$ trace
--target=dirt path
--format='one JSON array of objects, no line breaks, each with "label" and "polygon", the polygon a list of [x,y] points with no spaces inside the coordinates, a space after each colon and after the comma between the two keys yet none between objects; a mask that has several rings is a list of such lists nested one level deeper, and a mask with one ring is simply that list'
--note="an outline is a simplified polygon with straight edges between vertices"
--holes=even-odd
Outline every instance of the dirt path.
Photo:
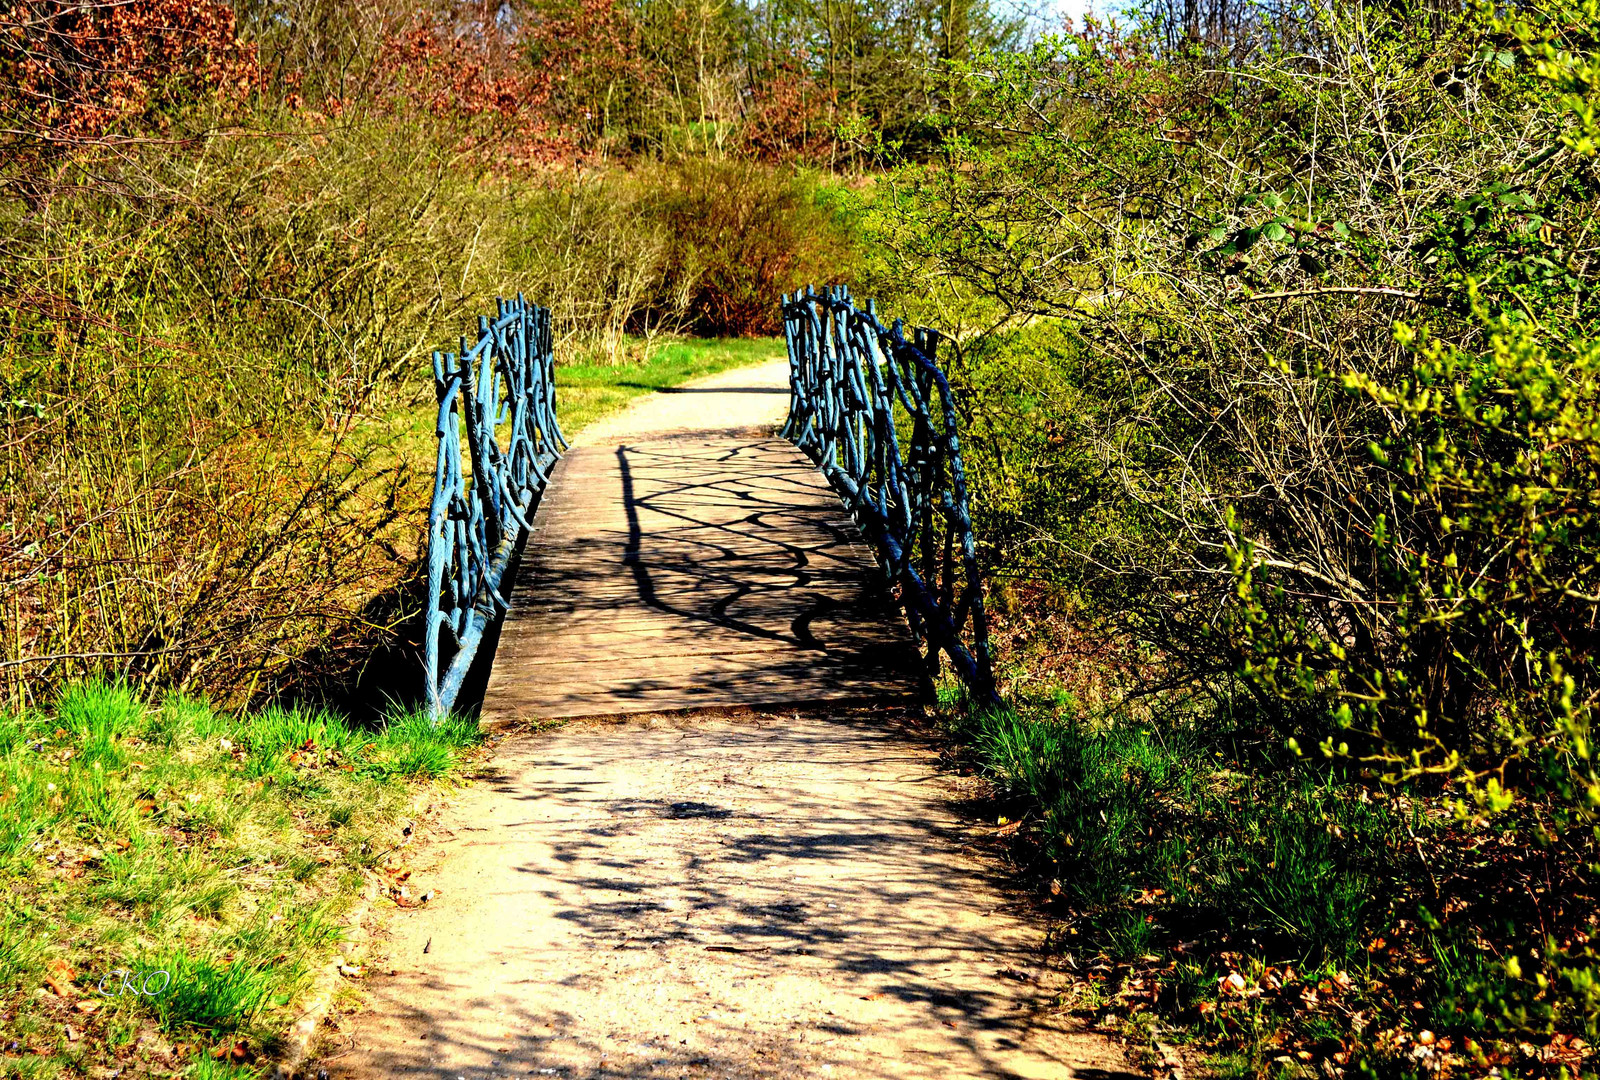
[{"label": "dirt path", "polygon": [[574,446],[606,446],[627,441],[664,437],[692,432],[700,434],[767,434],[782,426],[789,407],[789,363],[782,355],[753,365],[736,368],[637,398],[626,409],[597,419],[574,436]]},{"label": "dirt path", "polygon": [[788,359],[780,357],[643,397],[627,409],[585,428],[555,470],[532,523],[498,642],[480,717],[490,728],[525,721],[736,706],[764,707],[843,700],[904,700],[917,694],[915,646],[870,552],[826,480],[794,445],[772,434],[787,414]]},{"label": "dirt path", "polygon": [[410,891],[438,893],[425,908],[394,911],[363,991],[370,1011],[348,1019],[326,1046],[324,1064],[334,1078],[608,1077],[1109,1077],[1125,1070],[1110,1044],[1049,1011],[1055,976],[1041,961],[1041,930],[1003,885],[994,864],[962,848],[967,829],[956,781],[937,772],[935,753],[899,716],[879,710],[636,719],[510,736],[498,745],[486,779],[465,791],[418,853]]},{"label": "dirt path", "polygon": [[[895,708],[814,707],[803,714],[769,706],[740,714],[643,714],[624,723],[577,723],[540,734],[513,734],[496,745],[486,777],[465,791],[412,854],[411,895],[437,894],[425,907],[380,911],[379,945],[361,989],[367,1006],[326,1038],[321,1066],[349,1080],[480,1080],[491,1077],[635,1078],[656,1077],[1072,1077],[1106,1080],[1122,1071],[1121,1058],[1105,1039],[1079,1030],[1049,1009],[1056,977],[1042,964],[1040,927],[1004,887],[997,867],[966,850],[961,792],[936,769],[936,755]],[[583,432],[590,447],[681,437],[682,432],[761,438],[782,420],[787,403],[785,361],[730,372],[647,399]],[[612,656],[616,678],[633,677],[640,663],[623,651]]]}]

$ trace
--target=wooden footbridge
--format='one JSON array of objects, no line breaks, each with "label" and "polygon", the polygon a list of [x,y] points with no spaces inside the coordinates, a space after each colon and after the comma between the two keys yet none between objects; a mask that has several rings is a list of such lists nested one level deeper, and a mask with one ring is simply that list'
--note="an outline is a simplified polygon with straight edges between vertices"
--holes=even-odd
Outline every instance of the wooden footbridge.
[{"label": "wooden footbridge", "polygon": [[[785,300],[789,357],[655,395],[567,443],[554,419],[547,313],[510,303],[458,354],[438,356],[440,477],[430,523],[429,691],[438,710],[452,708],[466,674],[491,665],[480,716],[491,726],[555,717],[616,716],[619,722],[510,734],[408,852],[406,875],[433,900],[392,912],[362,992],[368,1007],[326,1043],[333,1080],[492,1080],[508,1076],[913,1079],[1135,1080],[1105,1037],[1082,1029],[1053,1005],[1066,985],[1040,948],[1042,933],[970,838],[979,827],[964,809],[971,790],[947,776],[892,702],[917,693],[947,663],[975,696],[993,695],[954,410],[931,334],[904,335],[834,291]],[[757,706],[754,716],[703,715],[728,706]]]},{"label": "wooden footbridge", "polygon": [[498,646],[482,714],[486,724],[544,718],[904,696],[916,692],[913,643],[852,520],[822,476],[794,445],[775,436],[787,401],[788,363],[779,362],[730,373],[645,403],[583,439],[556,466],[533,520]]},{"label": "wooden footbridge", "polygon": [[428,687],[437,709],[450,708],[486,632],[502,620],[480,716],[487,727],[550,719],[747,706],[904,699],[924,690],[943,655],[976,694],[993,695],[953,406],[934,360],[938,339],[924,330],[911,342],[839,291],[785,298],[789,356],[656,395],[589,430],[569,447],[555,421],[548,313],[516,301],[482,324],[478,343],[434,358],[441,402],[439,476],[431,525]]}]

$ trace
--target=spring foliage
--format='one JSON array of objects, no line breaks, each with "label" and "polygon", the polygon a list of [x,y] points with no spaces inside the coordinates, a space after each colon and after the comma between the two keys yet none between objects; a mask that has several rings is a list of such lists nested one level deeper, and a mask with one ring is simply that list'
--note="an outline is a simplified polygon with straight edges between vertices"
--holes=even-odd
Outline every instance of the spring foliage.
[{"label": "spring foliage", "polygon": [[[1261,772],[1261,785],[1307,770],[1342,799],[1398,790],[1427,810],[1415,822],[1420,877],[1329,939],[1436,954],[1418,976],[1379,966],[1375,982],[1443,1003],[1430,1021],[1479,1049],[1442,1052],[1413,1042],[1403,1002],[1385,1019],[1382,993],[1334,1068],[1358,1059],[1379,1070],[1574,1068],[1569,1040],[1595,1041],[1599,971],[1590,941],[1600,862],[1600,797],[1592,744],[1600,590],[1595,315],[1596,5],[1560,2],[1461,10],[1335,2],[1245,19],[1208,38],[1157,4],[1144,25],[1091,29],[961,68],[946,123],[946,162],[904,166],[871,222],[884,251],[882,286],[942,325],[966,328],[959,362],[983,533],[1014,620],[1065,625],[1064,638],[1111,636],[1115,674],[1073,689],[1121,707],[1118,720],[1184,737],[1221,723],[1217,753]],[[1472,948],[1499,952],[1490,968],[1468,976],[1442,959]],[[1157,838],[1181,816],[1155,802],[1130,812]],[[1353,882],[1373,865],[1354,842],[1333,860]],[[1113,881],[1073,846],[1054,856]],[[1524,854],[1503,864],[1482,854],[1490,842]],[[988,766],[1006,774],[1010,757],[983,743]],[[1203,814],[1207,799],[1174,791],[1176,804]],[[1398,873],[1407,858],[1396,848],[1380,859]],[[1028,781],[1048,809],[1051,784]],[[1069,664],[1034,646],[1036,662]]]}]

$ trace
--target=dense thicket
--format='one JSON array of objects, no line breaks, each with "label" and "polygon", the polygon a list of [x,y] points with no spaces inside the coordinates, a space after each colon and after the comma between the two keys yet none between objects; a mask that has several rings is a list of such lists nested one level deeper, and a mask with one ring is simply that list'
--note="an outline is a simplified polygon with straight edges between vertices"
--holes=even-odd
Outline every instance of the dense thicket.
[{"label": "dense thicket", "polygon": [[[1121,985],[1166,986],[1179,1015],[1217,1018],[1264,1070],[1322,1058],[1317,1031],[1343,1023],[1332,1070],[1355,1062],[1400,1071],[1574,1068],[1597,1035],[1595,923],[1600,797],[1590,739],[1600,592],[1595,314],[1594,6],[1534,3],[1500,14],[1436,6],[1325,3],[1281,10],[1158,6],[1136,30],[1096,30],[960,68],[948,113],[947,160],[900,170],[873,221],[887,255],[881,280],[929,320],[964,330],[958,358],[980,512],[1001,608],[1011,608],[1017,698],[1042,710],[1032,722],[982,721],[974,738],[1008,789],[1035,800],[1037,853],[1061,889],[1089,907],[1129,960],[1161,940],[1213,958],[1144,969]],[[1054,703],[1034,688],[1052,667],[1073,695]],[[1257,1026],[1265,1007],[1294,1022]]]}]

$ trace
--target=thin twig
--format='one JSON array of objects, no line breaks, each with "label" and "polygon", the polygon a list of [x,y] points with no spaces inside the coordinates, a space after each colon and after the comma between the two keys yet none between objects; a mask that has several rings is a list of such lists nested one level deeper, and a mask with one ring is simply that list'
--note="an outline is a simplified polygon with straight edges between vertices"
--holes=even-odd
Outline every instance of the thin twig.
[{"label": "thin twig", "polygon": [[1380,295],[1394,296],[1412,300],[1421,300],[1422,296],[1421,292],[1382,286],[1378,287],[1331,287],[1257,294],[1240,297],[1243,302],[1337,294]]}]

